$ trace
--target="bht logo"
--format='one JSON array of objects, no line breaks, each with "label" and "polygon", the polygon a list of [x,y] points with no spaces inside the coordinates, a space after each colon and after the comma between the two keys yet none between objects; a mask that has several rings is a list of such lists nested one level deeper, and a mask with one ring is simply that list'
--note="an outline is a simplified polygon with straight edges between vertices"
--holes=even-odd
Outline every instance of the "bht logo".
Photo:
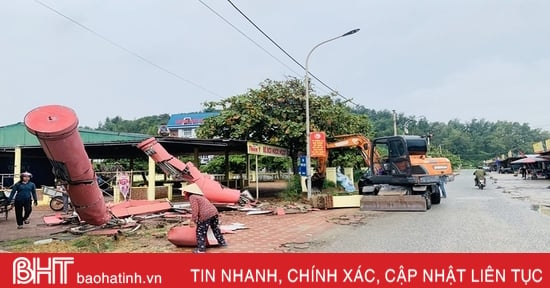
[{"label": "bht logo", "polygon": [[69,264],[74,264],[74,257],[34,257],[30,258],[24,257],[18,257],[13,262],[13,276],[12,280],[14,285],[36,284],[40,284],[43,277],[47,277],[47,284],[67,284],[67,269]]}]

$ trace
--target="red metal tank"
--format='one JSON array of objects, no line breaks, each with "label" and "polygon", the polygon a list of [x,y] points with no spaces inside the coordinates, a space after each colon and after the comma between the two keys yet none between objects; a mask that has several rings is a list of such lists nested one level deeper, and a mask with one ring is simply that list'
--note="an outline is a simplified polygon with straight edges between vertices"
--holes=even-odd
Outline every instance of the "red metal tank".
[{"label": "red metal tank", "polygon": [[100,225],[107,223],[110,219],[101,190],[98,185],[96,176],[78,131],[78,119],[74,111],[67,107],[59,105],[46,105],[34,109],[27,113],[24,122],[28,131],[37,137],[46,155],[53,167],[53,172],[57,178],[68,182],[68,192],[73,206],[82,220],[89,224]]}]

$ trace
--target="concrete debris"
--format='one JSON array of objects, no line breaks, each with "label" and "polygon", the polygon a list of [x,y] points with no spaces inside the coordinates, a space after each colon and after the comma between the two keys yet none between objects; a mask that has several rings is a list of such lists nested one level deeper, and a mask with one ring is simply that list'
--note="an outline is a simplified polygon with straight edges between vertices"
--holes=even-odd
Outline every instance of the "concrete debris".
[{"label": "concrete debris", "polygon": [[49,239],[44,239],[35,241],[33,244],[36,245],[41,245],[48,244],[53,242],[53,239],[51,238],[47,238]]}]

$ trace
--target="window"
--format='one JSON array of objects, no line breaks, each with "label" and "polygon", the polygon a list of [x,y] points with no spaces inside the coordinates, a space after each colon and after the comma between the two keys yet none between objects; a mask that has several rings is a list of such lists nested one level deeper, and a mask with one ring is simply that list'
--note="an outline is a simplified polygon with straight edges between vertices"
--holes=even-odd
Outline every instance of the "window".
[{"label": "window", "polygon": [[178,132],[178,137],[185,138],[195,138],[195,129],[179,129]]}]

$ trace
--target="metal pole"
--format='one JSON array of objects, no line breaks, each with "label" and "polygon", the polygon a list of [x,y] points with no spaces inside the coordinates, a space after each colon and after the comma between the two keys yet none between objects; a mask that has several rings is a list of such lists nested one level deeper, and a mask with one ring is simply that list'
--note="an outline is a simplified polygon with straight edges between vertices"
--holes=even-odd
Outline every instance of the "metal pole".
[{"label": "metal pole", "polygon": [[355,33],[361,29],[355,29],[336,37],[329,39],[318,44],[313,47],[307,55],[305,65],[305,72],[306,72],[304,81],[305,89],[306,129],[306,162],[307,192],[307,196],[310,200],[312,195],[311,174],[311,154],[310,129],[310,125],[309,90],[309,71],[308,67],[309,59],[314,50],[318,47],[324,44],[332,41]]},{"label": "metal pole", "polygon": [[398,135],[397,134],[397,131],[396,112],[395,110],[391,110],[393,111],[393,120],[394,136]]}]

